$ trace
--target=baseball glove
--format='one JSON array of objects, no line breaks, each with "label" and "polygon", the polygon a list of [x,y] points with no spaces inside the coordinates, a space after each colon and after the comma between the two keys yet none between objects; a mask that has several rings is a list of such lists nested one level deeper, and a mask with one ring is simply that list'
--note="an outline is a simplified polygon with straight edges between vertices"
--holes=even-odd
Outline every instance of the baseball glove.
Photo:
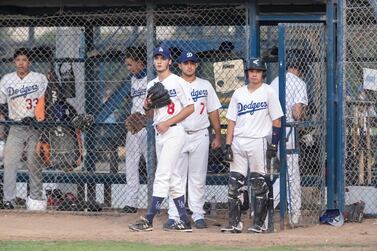
[{"label": "baseball glove", "polygon": [[171,102],[169,92],[164,86],[161,82],[157,82],[148,90],[147,97],[148,101],[149,99],[150,104],[150,108],[160,108],[169,105]]},{"label": "baseball glove", "polygon": [[130,115],[129,115],[125,121],[125,126],[130,133],[135,134],[137,133],[146,126],[147,120],[147,119],[146,115],[139,113],[141,112],[136,112]]},{"label": "baseball glove", "polygon": [[93,125],[94,121],[94,117],[92,115],[88,114],[80,114],[76,116],[72,119],[72,126],[77,129],[81,129],[79,130],[84,131],[86,130]]}]

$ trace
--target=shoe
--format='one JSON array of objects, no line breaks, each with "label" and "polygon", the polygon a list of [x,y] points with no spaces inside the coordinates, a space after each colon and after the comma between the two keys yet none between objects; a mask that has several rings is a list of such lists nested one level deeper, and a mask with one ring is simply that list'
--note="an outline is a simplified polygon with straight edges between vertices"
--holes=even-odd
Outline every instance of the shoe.
[{"label": "shoe", "polygon": [[138,209],[134,207],[129,206],[125,206],[122,210],[122,212],[127,213],[137,213],[137,211]]},{"label": "shoe", "polygon": [[199,219],[195,221],[195,227],[198,229],[203,229],[208,227],[204,219]]},{"label": "shoe", "polygon": [[291,226],[292,227],[299,225],[301,214],[300,212],[296,212],[298,213],[289,214],[289,223]]},{"label": "shoe", "polygon": [[163,229],[167,231],[169,231],[175,223],[175,221],[176,220],[172,219],[169,218],[163,225]]},{"label": "shoe", "polygon": [[248,227],[248,232],[261,233],[266,230],[264,228],[257,225],[252,225],[249,229]]},{"label": "shoe", "polygon": [[192,232],[192,228],[190,222],[186,223],[181,220],[177,220],[179,221],[174,221],[174,224],[169,228],[164,229],[165,231],[169,231],[186,232]]},{"label": "shoe", "polygon": [[232,226],[230,225],[221,229],[221,232],[226,233],[241,233],[243,228],[243,224],[244,223],[240,222],[236,225],[238,226]]},{"label": "shoe", "polygon": [[14,208],[13,204],[9,201],[7,201],[3,203],[2,209],[9,209],[7,210],[11,209],[15,209]]},{"label": "shoe", "polygon": [[137,222],[133,224],[129,224],[129,229],[133,231],[137,231],[142,232],[151,231],[153,230],[153,226],[148,220],[143,217],[140,217],[140,218]]}]

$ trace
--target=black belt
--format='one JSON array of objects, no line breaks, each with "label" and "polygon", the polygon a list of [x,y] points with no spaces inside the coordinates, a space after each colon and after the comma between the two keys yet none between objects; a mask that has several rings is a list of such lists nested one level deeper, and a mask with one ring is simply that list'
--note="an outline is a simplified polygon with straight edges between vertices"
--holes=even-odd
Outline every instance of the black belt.
[{"label": "black belt", "polygon": [[170,127],[172,127],[177,126],[176,122],[175,124],[170,125]]}]

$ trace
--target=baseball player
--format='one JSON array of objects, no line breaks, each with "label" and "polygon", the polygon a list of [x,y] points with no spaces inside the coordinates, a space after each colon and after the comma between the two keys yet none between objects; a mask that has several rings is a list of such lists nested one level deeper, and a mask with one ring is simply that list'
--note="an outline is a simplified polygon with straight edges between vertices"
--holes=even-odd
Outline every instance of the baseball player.
[{"label": "baseball player", "polygon": [[[128,188],[128,193],[131,197],[130,200],[126,201],[126,205],[123,209],[124,212],[129,213],[136,213],[138,205],[138,197],[140,184],[139,183],[139,163],[141,155],[143,155],[147,161],[147,133],[145,128],[134,134],[128,130],[126,140],[126,151],[127,151],[124,168],[126,173]],[[131,114],[138,112],[144,114],[143,104],[146,97],[147,80],[146,61],[145,50],[141,48],[130,47],[126,53],[125,63],[129,72],[132,74],[131,83],[131,94],[132,101]]]},{"label": "baseball player", "polygon": [[[179,67],[181,71],[181,77],[188,82],[192,89],[191,96],[194,102],[194,113],[184,120],[182,123],[187,134],[187,140],[177,164],[178,168],[176,170],[183,180],[182,187],[186,195],[186,186],[188,182],[188,204],[190,209],[193,213],[192,218],[195,224],[195,227],[199,229],[206,228],[207,226],[204,220],[204,211],[206,178],[208,162],[209,142],[209,133],[208,128],[211,124],[215,134],[211,147],[214,149],[221,147],[221,134],[219,114],[218,110],[221,106],[220,102],[210,82],[196,76],[196,70],[198,66],[198,57],[192,52],[188,51],[182,53],[179,58]],[[169,229],[179,217],[177,210],[171,198],[169,201],[169,218],[163,227]]]},{"label": "baseball player", "polygon": [[[250,184],[255,194],[254,215],[252,226],[247,230],[250,231],[260,233],[267,213],[268,193],[268,188],[265,178],[267,173],[266,166],[266,160],[272,157],[276,156],[278,143],[280,135],[281,119],[283,114],[278,97],[270,86],[263,82],[266,70],[266,66],[264,62],[261,58],[252,58],[246,63],[245,72],[248,81],[247,85],[236,90],[231,99],[226,116],[228,120],[225,154],[224,159],[230,162],[229,186],[228,195],[229,217],[229,226],[221,229],[221,232],[240,233],[244,227],[241,221],[241,206],[243,203],[243,188],[248,170],[250,170]],[[268,143],[266,138],[271,135],[272,128],[272,135],[271,144]]]},{"label": "baseball player", "polygon": [[14,60],[16,71],[8,74],[4,75],[0,82],[0,103],[8,103],[9,119],[18,122],[23,122],[23,126],[17,125],[11,126],[6,142],[4,152],[4,208],[9,209],[14,209],[13,203],[16,197],[16,183],[17,169],[22,166],[21,159],[23,150],[26,150],[27,162],[27,167],[29,171],[30,190],[30,194],[27,199],[27,208],[31,210],[38,209],[43,209],[46,201],[42,199],[42,168],[36,156],[36,145],[39,138],[39,132],[32,125],[36,120],[35,108],[38,102],[44,98],[44,93],[48,82],[46,76],[42,74],[30,71],[29,67],[31,63],[29,50],[25,48],[20,48],[15,51],[14,56]]},{"label": "baseball player", "polygon": [[183,126],[179,123],[194,112],[194,108],[193,101],[190,94],[190,89],[186,81],[171,72],[169,67],[172,63],[170,49],[163,47],[158,47],[154,49],[153,55],[154,65],[158,76],[147,84],[147,90],[151,89],[155,84],[161,83],[168,90],[171,101],[169,105],[156,109],[151,109],[152,105],[149,96],[144,100],[144,108],[150,116],[153,111],[153,123],[156,133],[156,153],[158,162],[153,187],[152,201],[145,217],[141,217],[139,221],[134,224],[130,224],[129,228],[134,231],[151,231],[153,228],[153,219],[165,197],[169,196],[172,197],[177,208],[180,218],[170,230],[190,232],[192,231],[191,225],[185,209],[184,196],[184,192],[182,188],[182,179],[175,171],[178,159],[186,140],[186,133]]},{"label": "baseball player", "polygon": [[[297,51],[290,51],[287,57],[286,89],[286,123],[298,121],[304,116],[304,107],[308,105],[308,101],[306,84],[300,77],[302,74],[302,70],[305,65],[300,58],[300,53]],[[300,174],[299,166],[298,145],[296,145],[296,128],[291,126],[287,126],[286,131],[287,139],[286,137],[287,159],[287,188],[289,217],[289,221],[292,226],[297,225],[300,219],[301,197]],[[275,194],[274,204],[277,205],[280,201],[280,183],[278,179],[274,184],[274,196]],[[277,76],[271,83],[271,87],[275,90],[276,94],[279,95],[279,79]]]}]

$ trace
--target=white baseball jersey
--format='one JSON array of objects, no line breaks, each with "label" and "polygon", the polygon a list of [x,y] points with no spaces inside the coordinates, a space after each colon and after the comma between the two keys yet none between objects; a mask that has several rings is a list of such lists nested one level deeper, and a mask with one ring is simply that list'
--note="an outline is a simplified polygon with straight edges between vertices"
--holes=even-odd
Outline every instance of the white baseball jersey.
[{"label": "white baseball jersey", "polygon": [[131,113],[139,112],[143,114],[145,113],[143,108],[144,100],[146,96],[147,80],[147,76],[146,76],[142,78],[136,78],[134,75],[131,79],[131,90],[132,106]]},{"label": "white baseball jersey", "polygon": [[218,109],[222,107],[214,89],[209,81],[202,79],[197,77],[194,81],[188,85],[192,88],[191,93],[191,97],[194,102],[194,112],[182,122],[182,124],[186,130],[195,131],[201,130],[210,127],[210,122],[208,118],[208,113],[209,113]]},{"label": "white baseball jersey", "polygon": [[170,74],[169,76],[162,81],[159,81],[158,77],[149,82],[147,86],[147,90],[153,86],[157,82],[161,82],[169,92],[172,103],[167,106],[161,108],[155,109],[154,114],[154,125],[167,120],[173,117],[179,113],[182,109],[182,108],[187,106],[193,104],[193,101],[190,94],[190,89],[189,85],[185,80],[178,76],[174,74]]},{"label": "white baseball jersey", "polygon": [[229,105],[226,118],[236,122],[234,130],[234,137],[253,138],[260,138],[265,137],[270,134],[272,127],[272,121],[283,116],[282,109],[278,97],[273,89],[268,85],[263,83],[262,85],[251,93],[245,85],[234,92]]},{"label": "white baseball jersey", "polygon": [[[296,104],[300,103],[306,105],[308,105],[308,101],[306,83],[300,78],[294,74],[287,72],[286,75],[286,100],[285,98],[286,106],[286,121],[289,122],[293,122],[294,120],[292,116],[292,107]],[[271,82],[270,86],[274,89],[276,94],[279,95],[279,78],[277,77]]]},{"label": "white baseball jersey", "polygon": [[44,95],[48,82],[46,76],[42,74],[34,72],[30,72],[22,79],[18,76],[16,72],[15,72],[4,75],[0,82],[0,103],[8,103],[9,113],[9,118],[13,120],[18,121],[25,117],[35,117],[35,107],[38,102],[40,97]]}]

